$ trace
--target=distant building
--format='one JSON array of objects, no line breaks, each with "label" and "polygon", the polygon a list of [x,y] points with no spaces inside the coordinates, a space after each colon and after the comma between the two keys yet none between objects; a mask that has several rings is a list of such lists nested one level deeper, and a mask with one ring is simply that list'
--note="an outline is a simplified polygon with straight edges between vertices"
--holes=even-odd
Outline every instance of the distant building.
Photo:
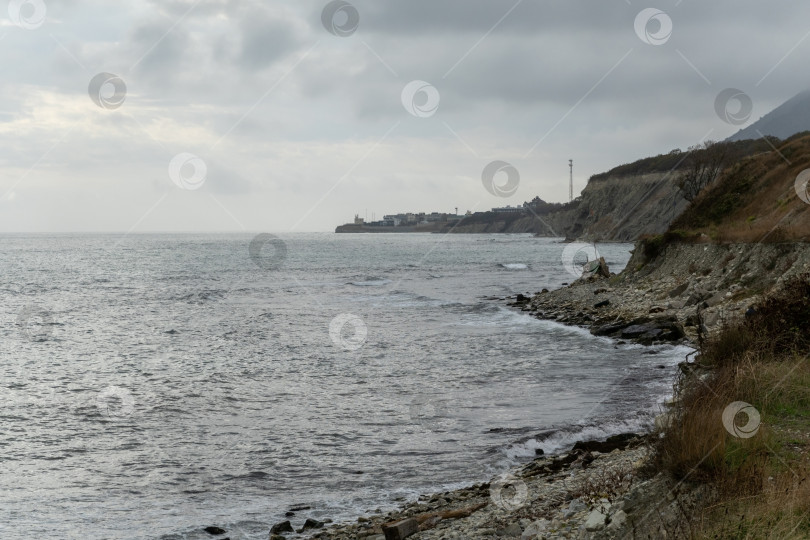
[{"label": "distant building", "polygon": [[514,207],[507,205],[506,207],[492,208],[492,212],[499,213],[520,213],[524,212],[524,207]]},{"label": "distant building", "polygon": [[[436,223],[441,223],[460,220],[464,217],[453,213],[437,212],[428,213],[422,212],[420,213],[404,213],[384,215],[382,220],[367,222],[356,213],[354,223],[356,225],[365,225],[371,227],[394,227],[424,225]],[[471,214],[468,210],[467,215]]]}]

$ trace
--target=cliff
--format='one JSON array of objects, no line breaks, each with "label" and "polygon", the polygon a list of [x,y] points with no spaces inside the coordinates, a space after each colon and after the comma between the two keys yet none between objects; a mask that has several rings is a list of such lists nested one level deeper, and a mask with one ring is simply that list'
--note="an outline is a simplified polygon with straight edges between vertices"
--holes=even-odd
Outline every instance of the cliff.
[{"label": "cliff", "polygon": [[740,159],[694,200],[665,233],[640,239],[626,268],[615,276],[582,278],[570,286],[529,298],[519,294],[512,305],[539,318],[589,327],[595,335],[651,343],[672,341],[683,336],[697,349],[681,364],[673,398],[656,423],[643,464],[627,487],[616,483],[601,501],[590,504],[577,538],[810,538],[810,490],[804,481],[810,473],[810,383],[810,341],[805,330],[810,320],[810,211],[807,194],[795,188],[798,174],[810,167],[810,135],[803,134],[780,143],[774,151]]},{"label": "cliff", "polygon": [[[591,241],[634,241],[642,236],[660,234],[668,230],[671,224],[687,207],[688,203],[677,186],[677,182],[692,160],[700,159],[706,150],[693,148],[685,152],[678,150],[624,164],[604,173],[593,175],[579,197],[570,203],[544,207],[541,212],[532,210],[523,214],[478,213],[467,218],[459,225],[451,229],[446,227],[445,232],[466,233],[533,233],[539,236],[561,237]],[[726,143],[726,163],[735,164],[753,156],[768,154],[778,158],[771,145],[781,144],[781,141],[760,139]]]}]

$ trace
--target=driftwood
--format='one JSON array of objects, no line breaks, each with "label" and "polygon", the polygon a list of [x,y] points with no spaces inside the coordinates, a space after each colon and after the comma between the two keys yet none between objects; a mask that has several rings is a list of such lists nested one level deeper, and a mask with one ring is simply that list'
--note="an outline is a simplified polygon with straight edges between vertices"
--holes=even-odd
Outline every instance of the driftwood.
[{"label": "driftwood", "polygon": [[[426,513],[413,516],[419,525],[419,531],[422,531],[434,528],[440,521],[454,519],[460,519],[468,517],[477,511],[487,506],[489,502],[484,502],[468,507],[443,511]],[[395,523],[393,522],[382,525],[386,527]]]}]

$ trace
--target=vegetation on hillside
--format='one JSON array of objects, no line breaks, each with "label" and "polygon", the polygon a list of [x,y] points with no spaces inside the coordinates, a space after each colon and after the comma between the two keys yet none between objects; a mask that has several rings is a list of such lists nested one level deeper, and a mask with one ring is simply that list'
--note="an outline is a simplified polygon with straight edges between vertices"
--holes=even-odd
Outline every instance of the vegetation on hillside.
[{"label": "vegetation on hillside", "polygon": [[649,260],[654,259],[670,242],[749,242],[776,243],[788,241],[810,241],[810,205],[801,200],[795,190],[796,177],[804,170],[810,168],[810,133],[804,132],[781,142],[769,151],[735,161],[726,160],[730,165],[701,191],[685,211],[673,221],[665,234],[640,238],[641,248]]},{"label": "vegetation on hillside", "polygon": [[755,306],[743,320],[729,323],[721,331],[704,342],[693,366],[694,377],[685,376],[678,384],[669,426],[661,432],[656,448],[656,465],[682,482],[703,482],[715,487],[717,502],[704,509],[695,525],[695,538],[728,538],[745,539],[810,537],[810,394],[810,336],[806,333],[810,319],[810,275],[806,274],[788,281],[782,289]]},{"label": "vegetation on hillside", "polygon": [[726,242],[774,242],[810,239],[810,215],[807,211],[808,205],[797,196],[794,185],[797,175],[805,169],[810,168],[810,134],[802,133],[780,143],[771,151],[737,160],[722,173],[717,180],[704,189],[682,215],[671,224],[670,231],[679,230],[706,236],[713,241]]},{"label": "vegetation on hillside", "polygon": [[[612,177],[674,172],[682,170],[689,165],[689,159],[693,156],[699,158],[705,153],[709,151],[705,145],[698,145],[687,150],[675,149],[668,153],[642,159],[631,163],[618,166],[606,172],[593,175],[588,182],[597,182]],[[774,137],[767,137],[761,139],[740,141],[728,143],[722,143],[727,149],[727,163],[735,162],[744,158],[771,151],[773,147],[779,144],[780,140]]]}]

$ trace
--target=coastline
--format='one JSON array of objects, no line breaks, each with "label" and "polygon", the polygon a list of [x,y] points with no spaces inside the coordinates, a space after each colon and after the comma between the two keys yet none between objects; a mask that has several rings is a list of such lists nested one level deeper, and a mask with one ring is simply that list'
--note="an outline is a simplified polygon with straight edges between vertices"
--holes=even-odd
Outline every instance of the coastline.
[{"label": "coastline", "polygon": [[[648,436],[626,434],[600,442],[579,443],[570,451],[554,456],[543,456],[483,483],[452,491],[421,495],[419,499],[391,512],[358,518],[356,523],[334,525],[310,534],[307,538],[342,540],[361,538],[372,540],[388,540],[407,537],[415,540],[519,538],[525,539],[614,538],[636,538],[657,537],[660,530],[671,530],[685,517],[683,501],[676,505],[666,495],[674,489],[672,483],[661,475],[650,476],[644,468],[649,453]],[[655,512],[648,502],[655,498],[661,503]],[[698,503],[702,497],[693,495],[691,504]],[[271,540],[278,540],[285,537],[271,535]]]},{"label": "coastline", "polygon": [[[337,524],[309,533],[308,538],[344,540],[350,538],[435,540],[448,538],[595,539],[622,538],[688,538],[695,509],[713,496],[711,486],[678,483],[648,465],[652,434],[624,434],[622,444],[609,446],[617,440],[579,442],[567,452],[539,457],[487,482],[448,492],[428,494],[389,513],[357,518],[357,523]],[[532,297],[520,295],[510,298],[509,305],[537,318],[588,328],[593,334],[642,344],[675,343],[694,346],[704,335],[721,327],[723,321],[743,316],[747,307],[764,291],[807,267],[810,253],[805,244],[672,244],[653,254],[639,243],[625,269],[620,273],[584,278],[554,291],[543,291]],[[679,365],[683,374],[695,370],[687,358]],[[776,258],[792,262],[787,267],[770,264]],[[659,426],[667,424],[665,413],[656,421]]]},{"label": "coastline", "polygon": [[[356,522],[331,524],[311,522],[316,529],[281,523],[275,525],[274,530],[297,530],[309,539],[336,540],[362,539],[385,540],[408,538],[415,540],[519,538],[523,539],[630,538],[658,537],[661,530],[675,530],[687,516],[687,507],[701,501],[701,494],[691,493],[688,501],[667,497],[676,486],[662,474],[652,475],[646,467],[652,433],[622,433],[600,440],[581,440],[560,453],[539,456],[528,462],[513,467],[490,480],[449,491],[426,493],[392,511],[358,517]],[[662,504],[652,513],[649,501],[654,499]],[[271,533],[270,540],[284,540],[284,535]]]},{"label": "coastline", "polygon": [[[312,539],[346,540],[356,538],[387,540],[407,537],[416,540],[435,540],[447,538],[608,538],[657,536],[660,530],[671,530],[685,518],[683,500],[674,505],[667,497],[673,486],[663,475],[651,476],[644,466],[651,451],[648,443],[652,434],[624,433],[602,440],[579,441],[571,448],[556,454],[540,456],[527,463],[514,467],[488,482],[475,484],[456,490],[426,494],[390,512],[359,517],[356,523],[323,524],[316,530],[298,529]],[[592,290],[607,279],[580,281],[550,292],[545,290],[532,298],[521,295],[504,299],[508,305],[539,318],[592,329],[599,319],[583,315],[584,302],[593,296]],[[681,328],[668,340],[654,340],[693,345]],[[660,498],[666,508],[649,515],[649,498]],[[654,341],[635,338],[634,340],[650,346]],[[571,291],[584,301],[576,302],[570,297]],[[555,311],[540,309],[557,303]],[[271,534],[271,540],[282,540],[284,536]],[[281,522],[275,529],[292,529]],[[612,335],[617,339],[621,342],[621,335]]]}]

